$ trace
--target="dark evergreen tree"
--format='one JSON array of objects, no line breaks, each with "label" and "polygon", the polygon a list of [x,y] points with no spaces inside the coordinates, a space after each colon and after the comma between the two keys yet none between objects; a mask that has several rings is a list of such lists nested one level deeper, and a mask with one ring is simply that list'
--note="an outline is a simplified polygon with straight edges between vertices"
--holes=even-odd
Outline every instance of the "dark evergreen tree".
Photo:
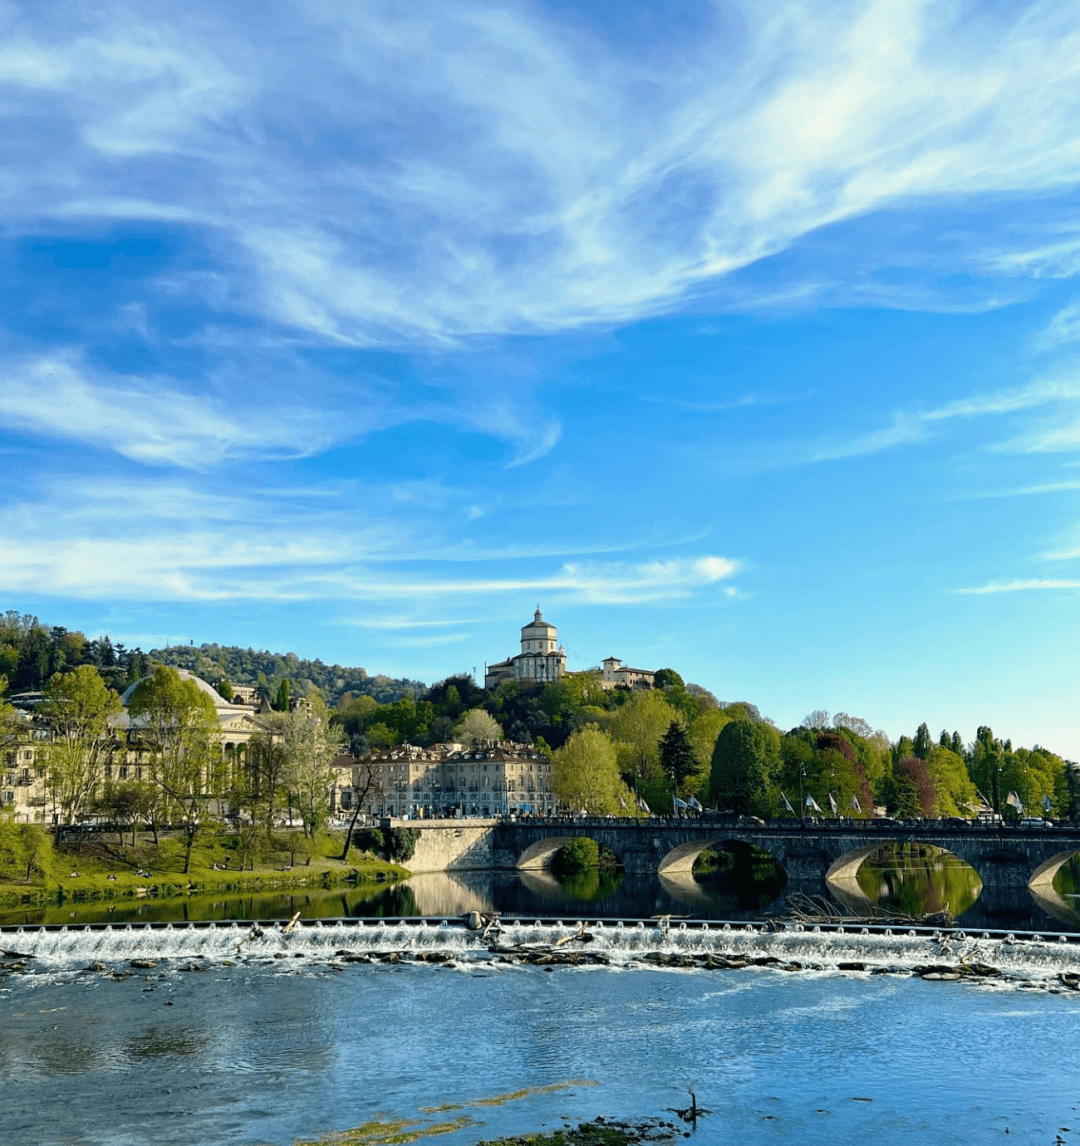
[{"label": "dark evergreen tree", "polygon": [[687,779],[698,772],[698,761],[692,744],[685,728],[677,721],[672,721],[667,731],[659,742],[660,759],[661,767],[677,793]]},{"label": "dark evergreen tree", "polygon": [[41,628],[34,628],[25,638],[21,647],[12,686],[14,691],[40,690],[50,676],[51,644],[48,634]]},{"label": "dark evergreen tree", "polygon": [[920,759],[924,760],[928,759],[932,744],[931,735],[927,723],[923,722],[917,729],[912,750],[913,754]]}]

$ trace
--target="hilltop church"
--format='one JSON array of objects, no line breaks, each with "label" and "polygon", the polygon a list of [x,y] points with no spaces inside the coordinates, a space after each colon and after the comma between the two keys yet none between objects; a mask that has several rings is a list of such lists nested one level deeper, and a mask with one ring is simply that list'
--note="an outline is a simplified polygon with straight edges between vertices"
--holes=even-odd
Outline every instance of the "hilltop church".
[{"label": "hilltop church", "polygon": [[[486,667],[484,682],[486,689],[493,690],[506,681],[533,684],[557,681],[567,674],[565,649],[557,644],[557,628],[542,617],[538,605],[533,620],[521,628],[521,652],[513,657]],[[621,685],[633,689],[652,688],[654,672],[623,666],[619,658],[609,657],[604,660],[603,666],[588,671],[599,673],[602,687],[612,689]]]}]

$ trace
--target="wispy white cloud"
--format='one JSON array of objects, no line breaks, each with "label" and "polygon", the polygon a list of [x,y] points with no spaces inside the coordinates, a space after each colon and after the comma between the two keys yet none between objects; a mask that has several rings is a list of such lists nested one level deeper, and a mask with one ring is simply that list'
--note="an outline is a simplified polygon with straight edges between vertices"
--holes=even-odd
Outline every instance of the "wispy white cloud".
[{"label": "wispy white cloud", "polygon": [[370,599],[406,599],[414,601],[459,596],[480,596],[493,594],[550,592],[574,600],[596,604],[615,604],[676,599],[734,576],[740,567],[736,561],[718,555],[638,564],[581,562],[564,563],[557,571],[491,578],[406,579],[342,574],[341,586],[345,594]]},{"label": "wispy white cloud", "polygon": [[[207,470],[234,457],[274,460],[312,456],[346,440],[412,423],[443,424],[489,435],[510,445],[508,466],[515,467],[542,458],[559,443],[561,424],[536,413],[522,394],[515,401],[505,394],[492,401],[475,388],[467,401],[453,394],[417,400],[395,393],[395,387],[376,378],[349,380],[354,404],[345,418],[339,408],[341,383],[296,362],[293,372],[306,383],[301,401],[296,390],[229,378],[228,395],[195,393],[185,379],[117,373],[90,366],[78,351],[66,350],[31,356],[0,358],[0,425],[42,436],[108,449],[141,464]],[[423,495],[419,482],[411,488],[403,483],[395,495],[402,500]],[[428,482],[429,496],[436,486]]]},{"label": "wispy white cloud", "polygon": [[427,620],[398,617],[345,617],[340,619],[340,623],[367,630],[382,631],[393,631],[458,627],[475,622],[475,618],[471,618]]},{"label": "wispy white cloud", "polygon": [[[770,452],[770,460],[758,464],[773,466],[796,465],[866,456],[904,446],[931,442],[948,422],[983,418],[1006,417],[1054,405],[1058,408],[1053,423],[1029,426],[1020,433],[996,443],[994,449],[1032,453],[1065,451],[1080,448],[1080,412],[1072,416],[1067,413],[1080,401],[1080,382],[1067,378],[1038,379],[1025,386],[955,399],[937,406],[894,412],[890,424],[873,430],[840,436],[833,434],[806,442],[791,443]],[[1054,484],[1044,487],[1031,486],[1026,492],[1039,492],[1070,487]]]},{"label": "wispy white cloud", "polygon": [[1037,345],[1043,350],[1052,350],[1064,345],[1080,341],[1080,303],[1072,303],[1057,312],[1037,339]]},{"label": "wispy white cloud", "polygon": [[997,581],[981,586],[957,589],[957,593],[972,595],[987,595],[1018,592],[1075,590],[1080,588],[1080,581],[1064,579],[1022,579],[1007,581]]},{"label": "wispy white cloud", "polygon": [[[445,571],[416,575],[404,550],[384,556],[383,566],[365,567],[343,554],[343,546],[332,538],[275,536],[260,540],[232,540],[220,533],[193,530],[141,536],[99,537],[84,536],[13,538],[0,551],[0,581],[9,593],[32,593],[93,600],[183,602],[344,600],[399,601],[409,605],[431,601],[455,599],[462,602],[495,594],[556,593],[561,597],[599,605],[677,599],[733,577],[739,566],[734,561],[714,556],[630,565],[613,563],[570,563],[548,570],[533,568],[527,573],[486,578],[465,577]],[[364,627],[396,629],[401,625],[380,626],[369,623]]]},{"label": "wispy white cloud", "polygon": [[[234,305],[316,337],[351,345],[420,340],[437,346],[472,334],[551,330],[656,314],[728,273],[789,247],[814,230],[888,206],[988,193],[1018,195],[1062,189],[1079,178],[1080,15],[1072,5],[1027,4],[1008,10],[877,0],[821,5],[732,3],[723,18],[703,9],[694,24],[633,52],[544,8],[476,0],[417,9],[384,2],[280,6],[277,20],[256,25],[225,5],[162,2],[151,12],[117,1],[92,8],[70,4],[6,9],[0,68],[7,105],[23,125],[9,134],[0,194],[10,226],[39,228],[50,219],[158,219],[202,228],[221,254]],[[1029,235],[996,255],[1017,271],[1035,257]]]},{"label": "wispy white cloud", "polygon": [[227,458],[257,453],[262,456],[301,456],[325,448],[336,437],[327,419],[308,409],[291,410],[289,418],[238,402],[226,402],[181,391],[174,381],[160,378],[103,376],[72,355],[54,355],[0,363],[0,424],[54,438],[73,440],[109,449],[138,462],[203,470]]},{"label": "wispy white cloud", "polygon": [[[56,477],[37,483],[38,497],[0,506],[0,584],[6,592],[65,596],[73,599],[154,602],[302,601],[399,603],[397,611],[350,622],[371,630],[438,630],[472,622],[468,602],[498,594],[549,592],[599,603],[680,598],[734,578],[739,565],[726,557],[705,556],[631,562],[594,560],[599,552],[622,549],[653,554],[664,546],[646,539],[596,542],[589,548],[574,539],[559,547],[555,536],[547,535],[535,546],[467,548],[454,539],[454,525],[446,521],[445,506],[381,513],[386,497],[373,492],[370,511],[358,510],[354,483],[319,490],[281,487],[219,489],[213,479],[192,475],[182,480],[86,480]],[[426,617],[423,603],[454,603],[455,612]]]}]

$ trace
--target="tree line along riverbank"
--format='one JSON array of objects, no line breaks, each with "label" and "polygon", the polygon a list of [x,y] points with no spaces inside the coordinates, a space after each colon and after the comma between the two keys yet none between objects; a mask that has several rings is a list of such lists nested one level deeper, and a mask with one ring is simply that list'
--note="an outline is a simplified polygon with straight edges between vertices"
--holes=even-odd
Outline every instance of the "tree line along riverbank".
[{"label": "tree line along riverbank", "polygon": [[280,833],[270,837],[258,858],[241,859],[237,837],[226,833],[199,839],[185,873],[185,842],[167,833],[156,842],[136,835],[134,843],[109,839],[106,833],[67,833],[59,842],[40,825],[14,825],[0,820],[0,907],[143,897],[189,895],[198,892],[224,893],[368,883],[392,883],[408,878],[410,871],[373,850],[351,849],[346,860],[340,860],[341,840],[328,833],[312,840],[295,833]]}]

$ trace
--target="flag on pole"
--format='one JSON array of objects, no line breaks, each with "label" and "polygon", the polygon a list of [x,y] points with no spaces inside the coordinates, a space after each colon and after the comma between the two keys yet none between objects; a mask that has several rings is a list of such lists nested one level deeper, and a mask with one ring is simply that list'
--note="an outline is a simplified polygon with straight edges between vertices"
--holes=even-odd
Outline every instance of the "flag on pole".
[{"label": "flag on pole", "polygon": [[785,808],[793,817],[795,814],[794,810],[790,802],[781,789],[781,795]]},{"label": "flag on pole", "polygon": [[1019,814],[1023,815],[1023,805],[1015,791],[1010,791],[1006,799],[1007,806],[1013,807]]},{"label": "flag on pole", "polygon": [[689,807],[697,811],[703,811],[703,808],[695,796],[691,796],[688,802]]},{"label": "flag on pole", "polygon": [[828,794],[828,801],[833,814],[835,816],[838,810],[838,805],[834,794],[830,791]]},{"label": "flag on pole", "polygon": [[619,805],[622,810],[628,810],[628,806],[622,796],[619,796]]},{"label": "flag on pole", "polygon": [[638,805],[640,809],[648,814],[651,814],[651,810],[649,806],[643,798],[639,796],[638,801]]},{"label": "flag on pole", "polygon": [[820,813],[822,812],[822,808],[816,802],[812,795],[807,795],[806,800],[806,806],[810,808],[814,811]]},{"label": "flag on pole", "polygon": [[1042,806],[1045,812],[1049,813],[1052,808],[1052,801],[1048,795],[1044,795],[1042,802]]},{"label": "flag on pole", "polygon": [[690,806],[686,802],[677,797],[673,796],[673,804],[674,808],[679,809],[686,809]]},{"label": "flag on pole", "polygon": [[862,812],[861,804],[857,796],[853,794],[849,803],[849,806],[856,811],[860,813]]}]

